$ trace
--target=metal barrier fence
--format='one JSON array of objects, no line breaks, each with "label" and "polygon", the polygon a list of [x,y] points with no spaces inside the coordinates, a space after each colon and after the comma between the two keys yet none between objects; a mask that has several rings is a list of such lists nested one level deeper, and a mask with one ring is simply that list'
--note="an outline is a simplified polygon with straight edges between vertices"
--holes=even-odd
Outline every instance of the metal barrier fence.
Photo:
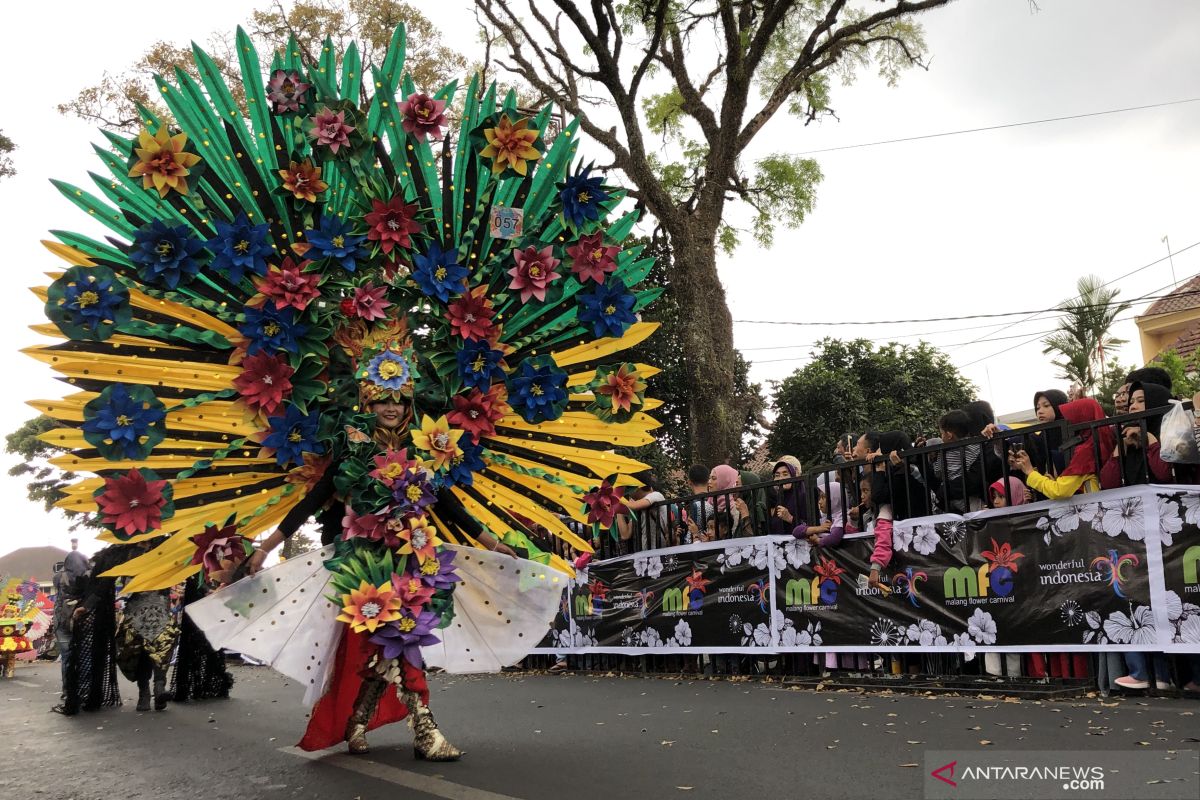
[{"label": "metal barrier fence", "polygon": [[[648,549],[769,534],[791,534],[798,523],[816,527],[836,516],[854,530],[865,531],[871,514],[870,485],[887,494],[896,520],[946,512],[959,513],[995,507],[991,487],[997,480],[1009,487],[1011,477],[1025,478],[1009,461],[1023,450],[1034,467],[1043,474],[1060,472],[1078,446],[1091,448],[1098,483],[1103,466],[1111,462],[1103,489],[1142,483],[1200,483],[1200,473],[1189,466],[1175,467],[1150,457],[1150,427],[1169,409],[1157,408],[1075,425],[1060,420],[953,441],[913,446],[913,442],[898,442],[893,434],[867,434],[867,446],[879,455],[816,467],[804,475],[757,482],[666,500],[618,517],[612,529],[592,538],[597,558],[603,559]],[[838,681],[837,672],[854,677],[839,682],[869,688],[928,689],[933,681],[945,691],[983,683],[1036,697],[1083,690],[1100,678],[1102,692],[1120,665],[1093,661],[1084,668],[1077,657],[1060,667],[1060,677],[1032,680],[1019,677],[1030,657],[995,655],[970,661],[948,654],[877,655],[864,654],[795,654],[704,656],[570,656],[571,669],[641,673],[742,675],[769,674],[801,682]],[[555,664],[554,656],[531,656],[526,665],[537,668]],[[553,539],[559,554],[569,559],[576,554],[560,540]]]}]

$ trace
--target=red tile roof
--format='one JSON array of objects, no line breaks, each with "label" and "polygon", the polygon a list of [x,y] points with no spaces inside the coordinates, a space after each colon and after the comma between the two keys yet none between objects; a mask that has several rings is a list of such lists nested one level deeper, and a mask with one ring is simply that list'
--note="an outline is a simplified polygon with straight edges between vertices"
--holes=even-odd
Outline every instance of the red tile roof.
[{"label": "red tile roof", "polygon": [[1197,321],[1181,333],[1177,339],[1170,345],[1182,358],[1189,358],[1200,346],[1200,321]]},{"label": "red tile roof", "polygon": [[1158,299],[1144,312],[1142,316],[1176,312],[1194,308],[1200,307],[1200,276],[1196,276],[1173,291],[1168,296]]}]

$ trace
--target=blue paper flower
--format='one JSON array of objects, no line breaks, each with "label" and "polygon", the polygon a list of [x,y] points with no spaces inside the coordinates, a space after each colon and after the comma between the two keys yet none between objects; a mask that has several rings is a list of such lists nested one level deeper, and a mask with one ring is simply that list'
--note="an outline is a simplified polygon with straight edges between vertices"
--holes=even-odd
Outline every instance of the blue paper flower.
[{"label": "blue paper flower", "polygon": [[85,406],[82,429],[86,440],[101,451],[102,455],[111,460],[144,458],[152,447],[163,439],[165,434],[163,423],[166,414],[165,407],[147,387],[112,384]]},{"label": "blue paper flower", "polygon": [[557,185],[564,222],[575,228],[581,228],[589,222],[594,222],[600,219],[604,210],[600,204],[610,199],[610,195],[603,186],[603,181],[600,176],[590,177],[590,171],[594,165],[590,164],[567,177],[565,181]]},{"label": "blue paper flower", "polygon": [[468,273],[467,268],[457,263],[456,250],[444,251],[436,240],[430,242],[427,252],[414,257],[415,268],[412,276],[423,293],[444,303],[448,302],[451,296],[460,294],[464,288],[464,280]]},{"label": "blue paper flower", "polygon": [[191,230],[187,225],[171,226],[159,220],[155,220],[137,231],[129,257],[131,261],[140,268],[141,277],[149,281],[174,289],[182,282],[186,284],[199,273],[201,265],[198,258],[204,247],[204,243],[191,234]]},{"label": "blue paper flower", "polygon": [[71,313],[74,324],[87,327],[94,335],[105,323],[111,324],[116,317],[117,312],[128,300],[128,293],[111,272],[106,270],[102,272],[79,272],[76,280],[66,283],[63,287],[63,302],[60,308]]},{"label": "blue paper flower", "polygon": [[486,465],[482,458],[483,446],[473,442],[469,436],[464,436],[459,443],[463,455],[455,458],[451,463],[450,469],[446,476],[447,485],[469,486],[473,484],[474,474],[483,470]]},{"label": "blue paper flower", "polygon": [[368,375],[370,380],[377,385],[391,391],[397,391],[403,388],[410,380],[410,368],[408,362],[402,355],[391,350],[383,350],[371,359],[368,365]]},{"label": "blue paper flower", "polygon": [[633,310],[636,304],[636,298],[621,279],[613,277],[605,284],[596,286],[591,292],[579,295],[578,299],[581,307],[578,316],[580,322],[591,323],[595,337],[619,337],[623,335],[627,327],[636,321],[636,316]]},{"label": "blue paper flower", "polygon": [[467,388],[476,388],[483,392],[488,390],[494,380],[504,380],[505,373],[501,363],[504,357],[502,351],[493,349],[488,341],[467,340],[457,354],[458,367],[464,384]]},{"label": "blue paper flower", "polygon": [[241,212],[231,224],[216,220],[217,235],[207,241],[207,246],[214,255],[211,267],[227,276],[233,284],[240,283],[247,271],[261,276],[267,272],[267,259],[273,257],[274,249],[269,240],[269,228],[268,224],[252,225],[245,212]]},{"label": "blue paper flower", "polygon": [[345,271],[353,273],[357,267],[357,260],[368,256],[363,244],[367,235],[356,235],[349,232],[352,226],[335,215],[330,214],[322,217],[318,229],[305,230],[305,239],[311,248],[305,256],[310,259],[334,259]]},{"label": "blue paper flower", "polygon": [[303,453],[321,454],[325,447],[316,439],[320,417],[318,412],[304,413],[297,407],[289,404],[283,415],[268,417],[270,432],[262,442],[263,446],[275,450],[275,457],[279,466],[285,466],[290,463],[299,464],[303,463]]},{"label": "blue paper flower", "polygon": [[568,375],[557,367],[550,356],[544,355],[524,360],[515,374],[510,376],[508,384],[509,404],[516,411],[530,424],[556,419],[562,415],[568,400],[567,385]]},{"label": "blue paper flower", "polygon": [[298,348],[298,341],[308,331],[308,326],[296,321],[294,308],[288,306],[278,310],[272,303],[267,303],[261,308],[246,308],[244,313],[245,321],[239,326],[239,330],[249,341],[247,354],[252,355],[261,352],[272,354],[282,351],[296,352]]}]

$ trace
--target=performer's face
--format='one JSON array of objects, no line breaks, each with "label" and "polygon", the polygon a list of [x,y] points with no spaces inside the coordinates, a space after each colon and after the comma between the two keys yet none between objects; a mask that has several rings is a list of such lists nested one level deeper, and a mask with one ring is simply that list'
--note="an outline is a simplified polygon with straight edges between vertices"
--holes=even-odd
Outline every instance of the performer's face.
[{"label": "performer's face", "polygon": [[386,429],[396,429],[404,423],[408,415],[408,406],[404,403],[400,403],[388,400],[371,403],[370,408],[376,415],[378,424]]}]

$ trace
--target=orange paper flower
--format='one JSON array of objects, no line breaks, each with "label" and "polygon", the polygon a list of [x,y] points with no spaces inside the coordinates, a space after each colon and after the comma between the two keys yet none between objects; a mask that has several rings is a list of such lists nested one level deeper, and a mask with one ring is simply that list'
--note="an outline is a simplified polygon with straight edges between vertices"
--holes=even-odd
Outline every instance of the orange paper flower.
[{"label": "orange paper flower", "polygon": [[354,632],[375,632],[377,628],[400,617],[401,601],[390,582],[376,587],[364,580],[360,584],[359,588],[342,597],[343,606],[342,611],[336,620],[348,623]]},{"label": "orange paper flower", "polygon": [[521,176],[527,175],[528,162],[540,159],[542,154],[534,145],[540,133],[535,129],[528,129],[529,119],[522,119],[513,124],[506,114],[502,114],[496,127],[484,129],[484,136],[488,145],[479,153],[483,157],[493,159],[492,173],[497,176],[509,166]]},{"label": "orange paper flower", "polygon": [[200,156],[184,151],[187,140],[186,134],[182,133],[171,136],[165,123],[152,135],[148,129],[143,129],[138,136],[139,147],[135,148],[137,160],[129,171],[130,177],[142,177],[144,189],[156,189],[161,197],[165,197],[172,188],[184,196],[188,194],[187,177],[190,173],[190,168],[201,161]]},{"label": "orange paper flower", "polygon": [[595,388],[595,394],[610,398],[613,413],[621,410],[628,412],[632,410],[632,403],[638,395],[646,390],[647,384],[641,379],[632,364],[624,364],[616,371],[608,374],[604,382]]},{"label": "orange paper flower", "polygon": [[299,163],[293,161],[289,162],[289,168],[277,171],[282,180],[282,188],[291,193],[295,199],[310,202],[316,202],[316,195],[328,189],[328,184],[321,179],[322,168],[313,165],[309,158]]},{"label": "orange paper flower", "polygon": [[424,564],[436,556],[436,547],[442,543],[438,537],[436,529],[425,515],[416,515],[404,520],[404,528],[396,532],[397,538],[401,541],[401,545],[396,551],[398,555],[415,555],[419,563]]}]

